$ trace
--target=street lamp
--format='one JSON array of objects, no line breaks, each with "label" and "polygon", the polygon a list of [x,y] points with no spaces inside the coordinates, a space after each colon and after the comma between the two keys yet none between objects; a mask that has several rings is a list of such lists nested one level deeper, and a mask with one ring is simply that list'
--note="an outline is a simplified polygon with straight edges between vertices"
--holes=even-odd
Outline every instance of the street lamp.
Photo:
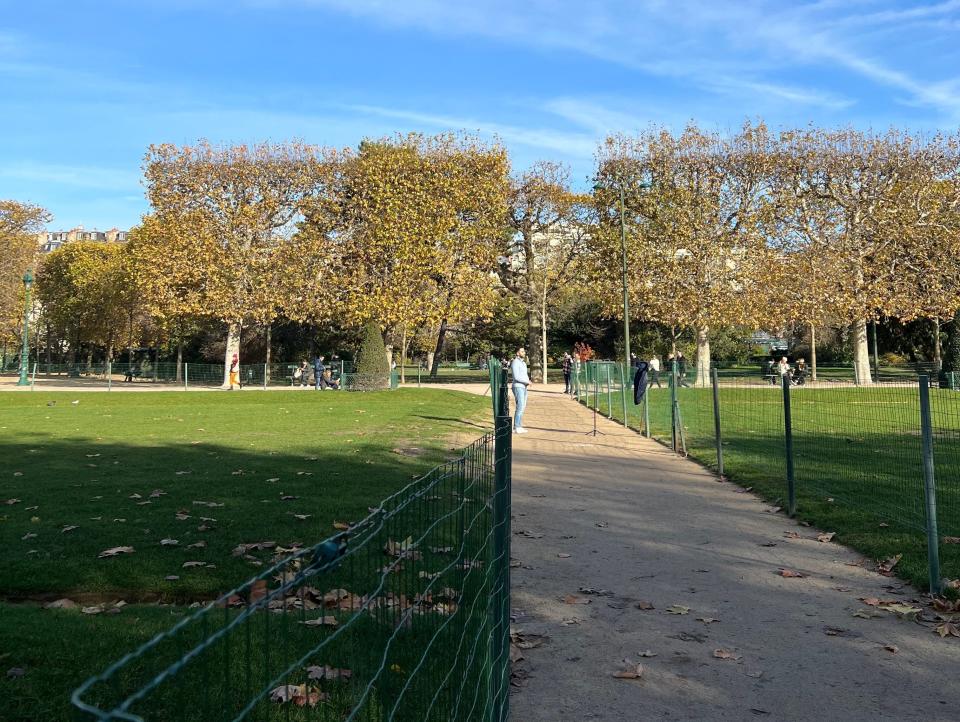
[{"label": "street lamp", "polygon": [[29,325],[30,303],[30,293],[32,284],[34,279],[31,270],[27,269],[22,279],[25,291],[24,310],[22,329],[22,342],[20,376],[17,386],[29,386],[28,372],[29,360]]},{"label": "street lamp", "polygon": [[[623,179],[617,178],[619,197],[619,208],[621,239],[622,281],[623,297],[624,333],[624,355],[625,361],[624,374],[628,374],[631,367],[630,331],[629,326],[630,315],[629,308],[627,254],[625,220],[625,191]],[[650,183],[641,182],[636,185],[640,189],[650,189]],[[594,189],[604,189],[603,185],[597,184]]]}]

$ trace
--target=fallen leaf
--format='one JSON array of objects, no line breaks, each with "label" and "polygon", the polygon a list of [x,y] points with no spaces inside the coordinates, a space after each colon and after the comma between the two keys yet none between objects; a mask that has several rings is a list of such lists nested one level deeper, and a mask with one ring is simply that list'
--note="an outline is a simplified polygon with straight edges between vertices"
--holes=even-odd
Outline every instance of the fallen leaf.
[{"label": "fallen leaf", "polygon": [[582,620],[575,618],[565,618],[559,623],[563,626],[579,625]]},{"label": "fallen leaf", "polygon": [[943,544],[960,544],[960,537],[950,536],[945,536],[942,540]]},{"label": "fallen leaf", "polygon": [[644,672],[643,665],[637,664],[629,667],[623,670],[613,673],[613,678],[632,680],[641,679]]},{"label": "fallen leaf", "polygon": [[326,665],[315,666],[307,666],[308,679],[315,680],[345,680],[352,678],[352,671],[349,669],[337,668]]},{"label": "fallen leaf", "polygon": [[284,685],[271,690],[270,695],[270,700],[279,704],[290,702],[297,706],[305,706],[314,707],[321,701],[328,699],[329,695],[320,691],[317,687],[312,687],[305,684],[299,685]]},{"label": "fallen leaf", "polygon": [[798,532],[794,531],[790,531],[788,532],[784,532],[783,535],[784,537],[789,538],[798,539],[802,538],[800,534]]},{"label": "fallen leaf", "polygon": [[586,605],[591,603],[593,601],[588,598],[572,594],[566,594],[561,600],[563,603],[571,605]]},{"label": "fallen leaf", "polygon": [[101,552],[98,556],[98,558],[104,558],[113,557],[122,554],[127,554],[134,553],[135,549],[131,546],[120,546],[107,549]]},{"label": "fallen leaf", "polygon": [[558,553],[557,556],[558,558],[565,559],[571,558],[571,555],[568,553]]},{"label": "fallen leaf", "polygon": [[189,568],[205,566],[206,563],[202,561],[187,561],[182,564],[182,568]]},{"label": "fallen leaf", "polygon": [[55,601],[45,604],[43,608],[46,609],[76,609],[79,605],[75,602],[67,598],[62,598]]},{"label": "fallen leaf", "polygon": [[640,601],[635,604],[635,608],[642,610],[652,610],[656,608],[651,602],[647,601]]},{"label": "fallen leaf", "polygon": [[180,542],[176,539],[169,538],[165,538],[160,541],[161,546],[177,546]]},{"label": "fallen leaf", "polygon": [[322,626],[337,627],[339,623],[336,617],[330,615],[299,622],[305,626]]},{"label": "fallen leaf", "polygon": [[734,661],[742,659],[742,655],[738,655],[734,653],[724,649],[715,649],[712,655],[716,658],[724,660],[734,660]]},{"label": "fallen leaf", "polygon": [[786,578],[803,578],[807,575],[790,569],[781,568],[778,572],[779,576]]},{"label": "fallen leaf", "polygon": [[960,628],[955,624],[951,622],[945,622],[936,627],[935,631],[942,638],[949,636],[960,637]]},{"label": "fallen leaf", "polygon": [[650,658],[655,657],[658,655],[650,650],[644,650],[637,655],[642,658]]},{"label": "fallen leaf", "polygon": [[67,533],[76,529],[79,528],[77,525],[68,525],[61,529],[61,533]]},{"label": "fallen leaf", "polygon": [[685,606],[679,605],[671,605],[664,610],[670,614],[680,615],[684,615],[689,614],[690,608]]},{"label": "fallen leaf", "polygon": [[22,503],[20,499],[11,498],[4,501],[5,506],[6,505],[14,505],[18,503]]},{"label": "fallen leaf", "polygon": [[878,571],[882,574],[889,575],[902,558],[903,554],[898,554],[890,558],[879,564]]},{"label": "fallen leaf", "polygon": [[825,543],[829,542],[833,539],[837,532],[828,532],[826,533],[822,533],[817,536],[817,541],[820,542]]},{"label": "fallen leaf", "polygon": [[102,613],[104,610],[104,605],[97,605],[95,606],[82,607],[81,612],[87,615],[94,615]]},{"label": "fallen leaf", "polygon": [[899,651],[897,646],[896,645],[888,644],[889,645],[884,645],[884,649],[889,652],[895,654]]},{"label": "fallen leaf", "polygon": [[447,554],[453,551],[453,546],[446,546],[444,547],[431,547],[429,548],[432,553],[441,554]]},{"label": "fallen leaf", "polygon": [[600,521],[602,522],[597,522],[596,521],[595,526],[599,528],[607,528],[609,524],[605,521]]},{"label": "fallen leaf", "polygon": [[699,621],[707,625],[721,621],[718,619],[705,617],[696,618],[698,622]]},{"label": "fallen leaf", "polygon": [[884,609],[893,613],[899,617],[905,618],[918,615],[922,610],[920,607],[915,607],[908,604],[899,603],[893,604],[884,607]]},{"label": "fallen leaf", "polygon": [[333,527],[338,530],[343,530],[345,531],[350,529],[351,525],[348,523],[340,521],[333,521]]},{"label": "fallen leaf", "polygon": [[878,618],[884,616],[883,614],[878,611],[869,609],[859,609],[851,615],[854,617],[869,619]]},{"label": "fallen leaf", "polygon": [[176,575],[169,575],[165,577],[164,578],[165,581],[176,581],[180,579],[180,577]]},{"label": "fallen leaf", "polygon": [[36,533],[27,533],[21,537],[21,540],[28,540],[34,538],[35,538],[39,535]]}]

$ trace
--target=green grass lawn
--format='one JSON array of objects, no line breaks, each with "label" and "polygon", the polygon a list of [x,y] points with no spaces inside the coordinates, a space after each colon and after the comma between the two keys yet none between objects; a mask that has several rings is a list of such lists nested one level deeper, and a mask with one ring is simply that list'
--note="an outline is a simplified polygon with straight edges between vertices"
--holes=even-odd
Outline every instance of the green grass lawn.
[{"label": "green grass lawn", "polygon": [[[150,393],[128,394],[0,393],[0,539],[4,550],[0,562],[0,719],[57,720],[70,718],[67,695],[80,681],[184,617],[189,603],[209,601],[269,566],[276,550],[253,550],[245,558],[232,552],[238,545],[270,541],[287,548],[312,544],[334,533],[334,522],[357,522],[377,504],[487,430],[490,399],[439,390],[403,390],[368,394],[301,392],[216,394]],[[122,600],[130,604],[117,614],[45,610],[39,604],[63,596],[89,606]],[[424,531],[427,514],[424,510],[377,532],[386,538]],[[345,635],[341,645],[368,645],[371,655],[382,634],[358,630]],[[364,568],[371,574],[387,561],[380,537]],[[133,552],[99,559],[104,549],[133,546]],[[434,545],[453,537],[449,527],[434,529]],[[23,677],[7,678],[10,668],[24,669]],[[411,567],[406,581],[412,585],[418,578]],[[308,642],[287,636],[293,648]],[[355,584],[361,578],[350,562]]]},{"label": "green grass lawn", "polygon": [[[878,560],[904,554],[894,571],[920,588],[928,588],[928,579],[918,394],[916,387],[794,388],[791,400],[798,519],[836,534],[835,540]],[[746,387],[721,384],[720,397],[725,476],[785,509],[787,505],[786,470],[781,388],[764,386]],[[939,533],[942,538],[960,536],[960,393],[931,388]],[[679,388],[678,397],[689,455],[712,469],[717,467],[712,389]],[[653,438],[670,444],[670,390],[665,387],[650,389],[650,422]],[[960,544],[940,543],[941,575],[949,579],[960,578]],[[599,410],[622,420],[622,400],[616,391],[608,408],[606,393],[599,394]],[[642,429],[642,406],[628,405],[629,425]]]}]

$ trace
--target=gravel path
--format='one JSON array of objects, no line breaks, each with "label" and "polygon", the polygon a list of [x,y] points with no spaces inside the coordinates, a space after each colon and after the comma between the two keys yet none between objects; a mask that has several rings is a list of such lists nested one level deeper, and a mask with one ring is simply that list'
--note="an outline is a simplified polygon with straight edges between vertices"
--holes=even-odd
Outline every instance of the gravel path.
[{"label": "gravel path", "polygon": [[[816,541],[817,530],[800,526],[734,485],[720,481],[695,463],[674,457],[664,448],[602,418],[597,426],[606,435],[588,436],[593,414],[553,390],[531,392],[526,419],[530,434],[514,437],[513,558],[523,565],[513,569],[514,624],[528,644],[516,669],[511,718],[517,722],[568,720],[960,720],[955,684],[960,665],[960,639],[941,639],[931,628],[863,604],[859,598],[919,600],[919,593],[895,579],[874,573],[874,564],[838,544]],[[641,679],[616,679],[613,673],[642,663]],[[781,568],[799,572],[803,577],[780,577]],[[859,609],[878,615],[872,619],[852,616]]]}]

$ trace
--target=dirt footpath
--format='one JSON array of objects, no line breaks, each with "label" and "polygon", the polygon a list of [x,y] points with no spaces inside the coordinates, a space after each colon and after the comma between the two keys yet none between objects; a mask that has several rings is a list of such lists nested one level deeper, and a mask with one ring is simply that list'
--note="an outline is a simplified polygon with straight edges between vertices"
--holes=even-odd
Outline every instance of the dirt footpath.
[{"label": "dirt footpath", "polygon": [[[532,392],[525,421],[530,434],[514,437],[513,557],[523,566],[513,569],[514,624],[531,646],[517,668],[519,687],[510,698],[515,722],[566,720],[960,720],[955,678],[960,668],[960,639],[942,639],[930,628],[863,604],[859,598],[918,599],[917,591],[856,564],[863,557],[837,544],[816,541],[817,530],[800,526],[733,484],[720,482],[696,464],[675,457],[661,446],[600,418],[601,436],[588,436],[593,414],[556,392]],[[643,665],[640,680],[616,679],[614,672]],[[800,572],[802,577],[781,577],[780,569]]]}]

